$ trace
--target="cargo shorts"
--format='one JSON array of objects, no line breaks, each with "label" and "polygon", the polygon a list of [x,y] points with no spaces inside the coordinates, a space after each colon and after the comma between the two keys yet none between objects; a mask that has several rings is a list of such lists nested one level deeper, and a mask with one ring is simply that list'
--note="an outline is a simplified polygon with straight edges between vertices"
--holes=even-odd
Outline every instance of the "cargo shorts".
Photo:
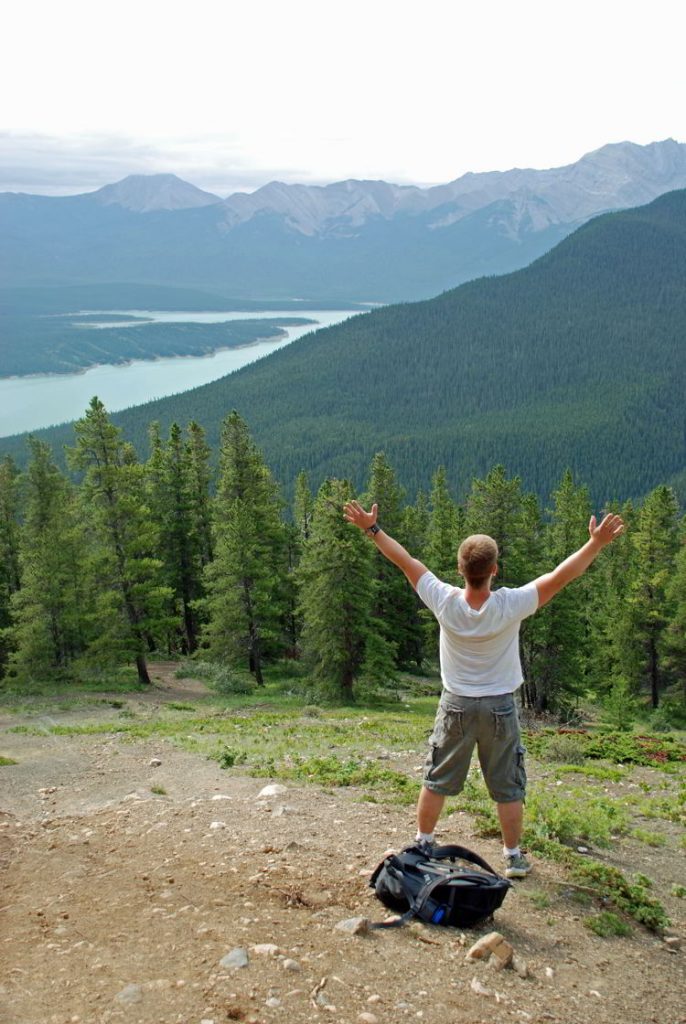
[{"label": "cargo shorts", "polygon": [[424,788],[443,795],[456,795],[463,789],[475,745],[486,785],[493,800],[502,804],[525,799],[526,775],[524,761],[525,749],[522,745],[517,711],[513,694],[509,693],[484,697],[464,697],[444,691],[437,712],[423,779]]}]

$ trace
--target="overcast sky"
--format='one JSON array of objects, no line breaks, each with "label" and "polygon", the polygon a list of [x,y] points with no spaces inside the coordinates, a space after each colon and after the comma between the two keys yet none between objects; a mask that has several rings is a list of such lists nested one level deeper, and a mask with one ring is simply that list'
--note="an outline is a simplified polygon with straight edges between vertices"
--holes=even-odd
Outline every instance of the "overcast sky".
[{"label": "overcast sky", "polygon": [[573,3],[557,0],[424,0],[420,3],[397,0],[242,0],[193,0],[120,0],[114,5],[81,0],[17,0],[3,13],[0,56],[0,190],[64,194],[90,190],[133,173],[171,172],[220,195],[254,188],[274,179],[318,184],[350,177],[430,184],[451,180],[467,171],[563,165],[606,143],[627,140],[644,143],[671,137],[686,142],[685,6],[678,0],[577,0]]}]

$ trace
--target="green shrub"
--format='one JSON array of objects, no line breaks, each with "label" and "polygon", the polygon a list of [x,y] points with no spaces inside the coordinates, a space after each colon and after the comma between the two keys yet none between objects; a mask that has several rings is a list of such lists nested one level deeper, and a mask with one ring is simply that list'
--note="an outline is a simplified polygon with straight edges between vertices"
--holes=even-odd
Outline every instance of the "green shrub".
[{"label": "green shrub", "polygon": [[638,704],[626,681],[620,679],[613,683],[610,692],[603,702],[602,718],[614,729],[621,732],[629,731],[632,727],[638,712]]},{"label": "green shrub", "polygon": [[542,748],[540,756],[545,760],[573,765],[582,765],[587,757],[585,752],[587,741],[585,736],[575,733],[555,733],[549,737]]},{"label": "green shrub", "polygon": [[7,766],[16,765],[18,762],[14,759],[3,756],[0,756],[0,766]]},{"label": "green shrub", "polygon": [[682,899],[686,898],[686,886],[674,883],[676,884],[672,884],[671,895],[676,897]]},{"label": "green shrub", "polygon": [[629,924],[624,921],[615,914],[609,911],[602,911],[596,915],[586,918],[584,922],[585,926],[598,935],[602,937],[607,937],[626,936],[630,935],[632,930]]},{"label": "green shrub", "polygon": [[620,763],[631,763],[645,766],[658,767],[686,760],[686,746],[674,736],[657,736],[616,732],[610,732],[587,738],[586,756],[593,759],[605,759]]}]

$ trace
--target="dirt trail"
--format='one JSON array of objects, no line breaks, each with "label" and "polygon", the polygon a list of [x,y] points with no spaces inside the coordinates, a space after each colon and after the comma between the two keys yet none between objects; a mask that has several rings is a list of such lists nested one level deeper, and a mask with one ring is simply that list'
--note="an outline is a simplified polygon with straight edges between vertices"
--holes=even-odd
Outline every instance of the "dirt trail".
[{"label": "dirt trail", "polygon": [[[300,1022],[461,1024],[556,1021],[565,1024],[681,1024],[686,1018],[685,951],[669,952],[663,941],[637,927],[630,938],[603,940],[588,932],[581,921],[588,911],[575,903],[556,866],[540,863],[534,876],[515,887],[496,916],[495,925],[528,963],[530,978],[464,961],[465,945],[494,926],[489,924],[463,937],[456,930],[420,927],[353,937],[336,930],[335,923],[358,914],[379,920],[383,910],[366,885],[368,873],[388,846],[401,846],[413,833],[412,809],[359,802],[359,793],[288,785],[286,794],[259,799],[267,780],[242,777],[160,740],[132,742],[121,736],[40,737],[3,732],[0,752],[19,761],[4,773],[0,835],[0,1019],[5,1024],[104,1024],[117,1021],[168,1024]],[[204,686],[174,679],[174,666],[155,666],[155,688],[144,701],[193,700],[206,693]],[[468,816],[457,813],[443,822],[444,836],[463,841],[498,864],[498,843],[473,837]],[[236,946],[249,950],[248,967],[223,969],[219,961]],[[258,944],[276,944],[276,957],[250,951]],[[549,905],[538,910],[530,896],[543,893]],[[478,994],[470,985],[476,977],[490,994]]]}]

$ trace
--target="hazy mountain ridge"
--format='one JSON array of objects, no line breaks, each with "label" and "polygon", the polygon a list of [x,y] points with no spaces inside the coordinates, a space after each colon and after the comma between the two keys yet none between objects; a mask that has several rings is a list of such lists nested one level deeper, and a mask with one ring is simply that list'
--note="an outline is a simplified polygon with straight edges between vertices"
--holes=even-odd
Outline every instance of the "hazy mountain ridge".
[{"label": "hazy mountain ridge", "polygon": [[7,193],[0,194],[0,287],[138,283],[204,289],[242,300],[305,298],[310,301],[398,301],[425,298],[480,276],[506,273],[527,265],[596,213],[648,202],[664,192],[686,187],[686,145],[668,139],[645,147],[626,142],[604,147],[561,169],[468,173],[450,183],[425,189],[379,181],[342,181],[323,186],[295,185],[273,182],[251,194],[239,193],[222,200],[171,175],[133,176],[93,193],[58,198]]}]

